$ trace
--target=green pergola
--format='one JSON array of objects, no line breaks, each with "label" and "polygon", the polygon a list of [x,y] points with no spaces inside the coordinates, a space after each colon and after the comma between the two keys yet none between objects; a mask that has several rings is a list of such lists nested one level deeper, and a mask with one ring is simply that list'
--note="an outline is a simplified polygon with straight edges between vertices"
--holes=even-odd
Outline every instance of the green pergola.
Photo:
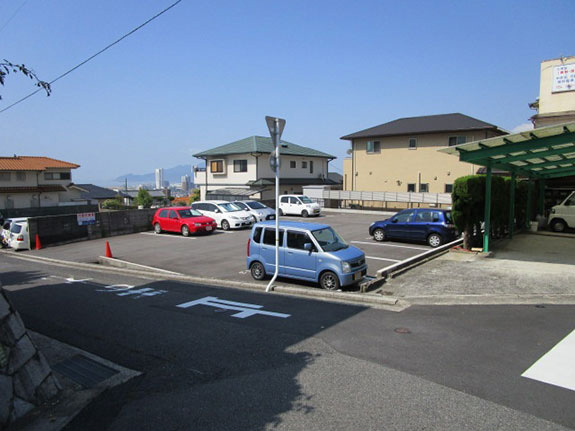
[{"label": "green pergola", "polygon": [[548,179],[575,175],[575,121],[562,124],[540,128],[524,132],[480,140],[439,150],[440,152],[459,156],[460,161],[486,167],[485,216],[485,226],[483,248],[484,253],[489,251],[489,241],[491,210],[491,187],[492,169],[496,169],[511,173],[509,228],[510,237],[513,236],[515,213],[515,191],[517,175],[528,179],[527,220],[531,220],[531,203],[533,188],[533,181],[538,180],[540,189],[538,207],[539,211],[543,214],[545,180]]}]

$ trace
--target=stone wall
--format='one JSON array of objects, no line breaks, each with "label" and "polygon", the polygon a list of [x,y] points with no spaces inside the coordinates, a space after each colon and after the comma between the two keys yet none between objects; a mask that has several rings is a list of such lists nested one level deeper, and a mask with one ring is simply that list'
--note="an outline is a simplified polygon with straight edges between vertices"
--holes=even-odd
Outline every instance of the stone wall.
[{"label": "stone wall", "polygon": [[61,388],[43,355],[33,344],[19,315],[9,301],[2,286],[0,284],[0,429],[3,429],[35,408],[57,395]]}]

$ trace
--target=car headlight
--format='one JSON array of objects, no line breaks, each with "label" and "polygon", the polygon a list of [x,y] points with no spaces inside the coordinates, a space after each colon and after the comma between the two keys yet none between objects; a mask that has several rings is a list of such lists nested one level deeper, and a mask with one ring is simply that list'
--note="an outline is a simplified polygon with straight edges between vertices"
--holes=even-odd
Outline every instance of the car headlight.
[{"label": "car headlight", "polygon": [[342,270],[344,273],[348,273],[351,272],[351,265],[347,262],[341,262]]},{"label": "car headlight", "polygon": [[555,214],[555,210],[553,207],[551,210],[552,215],[553,214]]}]

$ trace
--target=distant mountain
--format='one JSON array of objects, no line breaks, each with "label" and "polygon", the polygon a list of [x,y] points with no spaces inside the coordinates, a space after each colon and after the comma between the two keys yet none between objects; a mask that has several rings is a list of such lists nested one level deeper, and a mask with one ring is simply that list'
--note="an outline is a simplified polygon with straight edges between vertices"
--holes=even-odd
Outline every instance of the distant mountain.
[{"label": "distant mountain", "polygon": [[[180,165],[168,169],[164,169],[164,179],[172,183],[181,183],[181,177],[188,174],[193,182],[192,165]],[[129,184],[138,184],[155,183],[155,172],[142,174],[132,174],[132,173],[119,176],[114,181],[121,183],[123,183],[127,180]]]}]

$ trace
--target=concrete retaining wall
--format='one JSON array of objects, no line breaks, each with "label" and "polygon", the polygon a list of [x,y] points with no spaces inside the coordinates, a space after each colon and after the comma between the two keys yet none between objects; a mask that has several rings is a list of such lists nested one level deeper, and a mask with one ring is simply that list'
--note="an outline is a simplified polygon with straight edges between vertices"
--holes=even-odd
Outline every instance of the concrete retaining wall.
[{"label": "concrete retaining wall", "polygon": [[57,206],[49,207],[27,208],[20,208],[2,209],[1,211],[5,218],[34,217],[53,215],[73,214],[87,212],[94,212],[99,211],[98,205],[75,205],[73,206]]},{"label": "concrete retaining wall", "polygon": [[79,226],[76,214],[56,216],[37,217],[29,219],[29,227],[31,246],[34,247],[36,234],[39,235],[42,246],[113,236],[140,232],[152,229],[152,220],[156,209],[144,209],[140,210],[111,211],[95,213],[96,221],[95,225]]},{"label": "concrete retaining wall", "polygon": [[0,429],[3,429],[35,408],[56,396],[60,392],[61,387],[41,352],[34,346],[25,328],[19,315],[9,301],[2,287],[0,285]]}]

